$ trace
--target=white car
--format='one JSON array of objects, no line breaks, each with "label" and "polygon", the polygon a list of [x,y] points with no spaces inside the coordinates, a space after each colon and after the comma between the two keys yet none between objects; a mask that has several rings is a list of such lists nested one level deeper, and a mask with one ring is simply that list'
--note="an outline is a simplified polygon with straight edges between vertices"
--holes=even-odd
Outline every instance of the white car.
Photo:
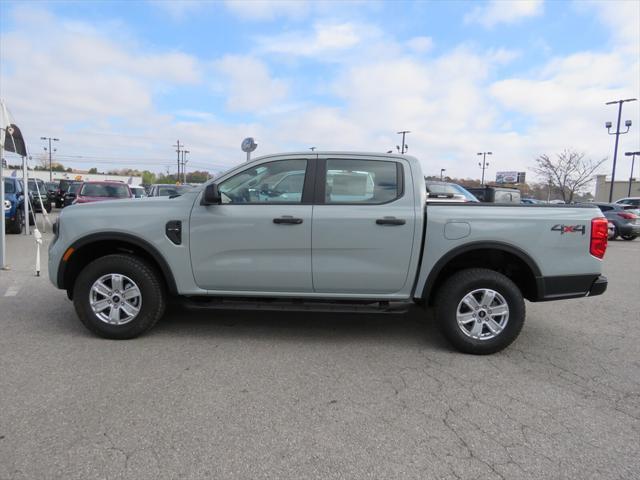
[{"label": "white car", "polygon": [[619,204],[623,204],[636,206],[636,207],[640,208],[640,197],[626,197],[615,201],[614,203]]},{"label": "white car", "polygon": [[140,186],[129,186],[130,189],[132,194],[133,198],[145,198],[148,196],[144,187]]}]

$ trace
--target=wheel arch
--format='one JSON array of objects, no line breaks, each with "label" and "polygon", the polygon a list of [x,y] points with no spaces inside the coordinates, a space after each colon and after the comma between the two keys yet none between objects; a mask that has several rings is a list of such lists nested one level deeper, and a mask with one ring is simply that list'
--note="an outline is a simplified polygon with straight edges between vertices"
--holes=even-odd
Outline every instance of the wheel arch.
[{"label": "wheel arch", "polygon": [[69,298],[73,298],[73,290],[75,279],[80,272],[87,264],[96,259],[114,253],[129,253],[144,258],[159,272],[169,293],[173,295],[177,295],[177,286],[172,272],[168,264],[158,249],[149,242],[134,235],[118,232],[103,232],[86,236],[77,240],[66,249],[73,248],[73,252],[67,261],[61,258],[57,276],[57,281],[59,288],[66,289]]},{"label": "wheel arch", "polygon": [[425,304],[431,305],[440,285],[455,272],[469,268],[488,268],[504,274],[516,283],[525,298],[534,301],[538,299],[541,287],[540,282],[542,275],[537,263],[525,252],[518,247],[504,242],[474,242],[457,247],[448,252],[441,258],[436,263],[429,273],[422,292],[421,298]]}]

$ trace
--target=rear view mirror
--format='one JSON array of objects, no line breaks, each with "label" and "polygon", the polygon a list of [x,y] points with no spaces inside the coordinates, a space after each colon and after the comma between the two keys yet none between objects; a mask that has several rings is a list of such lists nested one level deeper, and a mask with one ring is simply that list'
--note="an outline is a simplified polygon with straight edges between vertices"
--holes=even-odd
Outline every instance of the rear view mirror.
[{"label": "rear view mirror", "polygon": [[213,205],[221,203],[221,196],[216,183],[211,183],[205,188],[201,202],[202,205]]}]

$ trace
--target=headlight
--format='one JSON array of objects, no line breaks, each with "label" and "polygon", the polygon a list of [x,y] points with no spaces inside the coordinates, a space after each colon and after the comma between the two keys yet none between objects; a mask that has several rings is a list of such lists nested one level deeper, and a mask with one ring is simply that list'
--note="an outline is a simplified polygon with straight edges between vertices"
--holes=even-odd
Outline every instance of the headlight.
[{"label": "headlight", "polygon": [[4,210],[10,210],[12,206],[10,201],[8,200],[4,200]]}]

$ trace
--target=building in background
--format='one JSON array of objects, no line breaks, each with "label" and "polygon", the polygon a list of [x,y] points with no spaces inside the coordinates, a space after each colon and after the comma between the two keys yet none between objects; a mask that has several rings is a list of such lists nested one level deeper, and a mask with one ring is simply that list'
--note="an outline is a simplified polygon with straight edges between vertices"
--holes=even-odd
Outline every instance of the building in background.
[{"label": "building in background", "polygon": [[[114,181],[120,181],[129,185],[140,185],[142,182],[142,176],[126,176],[106,174],[91,174],[84,172],[63,172],[55,171],[52,173],[53,181],[62,179],[80,181],[103,181],[107,180]],[[49,181],[49,170],[35,170],[29,169],[28,174],[29,178],[37,178],[46,182]],[[12,169],[4,170],[4,176],[17,176],[21,178],[22,172],[21,170]]]},{"label": "building in background", "polygon": [[[638,197],[640,196],[640,181],[636,178],[633,179],[631,186],[631,194],[629,195],[629,178],[614,181],[613,201],[629,196]],[[610,177],[603,175],[595,175],[596,185],[595,201],[602,202],[608,202],[611,185]]]}]

